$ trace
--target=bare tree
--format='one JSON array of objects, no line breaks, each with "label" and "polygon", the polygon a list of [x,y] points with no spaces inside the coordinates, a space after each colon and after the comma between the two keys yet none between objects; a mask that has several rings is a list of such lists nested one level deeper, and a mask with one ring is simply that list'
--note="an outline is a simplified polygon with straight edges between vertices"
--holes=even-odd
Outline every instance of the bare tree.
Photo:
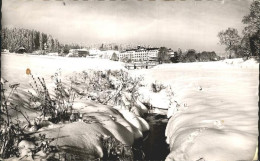
[{"label": "bare tree", "polygon": [[218,34],[219,40],[220,38],[220,43],[221,45],[225,45],[226,46],[225,50],[229,52],[229,58],[230,58],[233,51],[236,56],[237,56],[239,47],[240,47],[241,38],[238,34],[238,33],[237,29],[232,28],[228,28],[227,30],[219,32]]}]

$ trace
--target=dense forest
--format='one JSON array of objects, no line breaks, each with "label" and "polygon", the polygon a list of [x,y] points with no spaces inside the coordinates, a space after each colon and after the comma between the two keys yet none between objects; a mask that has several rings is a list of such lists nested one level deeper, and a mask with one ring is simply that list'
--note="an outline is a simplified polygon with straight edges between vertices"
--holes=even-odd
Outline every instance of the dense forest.
[{"label": "dense forest", "polygon": [[25,29],[21,28],[3,28],[1,32],[1,49],[7,49],[11,52],[17,52],[19,49],[24,48],[25,52],[29,53],[33,53],[34,52],[38,54],[44,54],[53,52],[64,53],[69,53],[70,48],[71,49],[76,49],[81,47],[77,44],[64,44],[60,43],[57,39],[53,38],[51,35],[34,30]]},{"label": "dense forest", "polygon": [[2,39],[1,48],[10,50],[10,52],[15,52],[21,47],[25,48],[26,52],[30,53],[34,51],[40,50],[44,50],[47,52],[57,52],[61,49],[61,45],[57,39],[55,39],[50,35],[45,34],[35,30],[24,29],[16,28],[3,28],[1,32],[2,36],[1,37]]}]

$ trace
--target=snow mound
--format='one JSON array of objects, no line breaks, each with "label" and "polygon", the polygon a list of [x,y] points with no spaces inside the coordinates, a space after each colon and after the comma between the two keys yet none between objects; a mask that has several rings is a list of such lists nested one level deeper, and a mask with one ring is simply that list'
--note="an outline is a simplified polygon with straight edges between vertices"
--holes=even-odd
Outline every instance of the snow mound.
[{"label": "snow mound", "polygon": [[117,139],[131,146],[133,142],[132,138],[137,139],[141,138],[143,137],[142,132],[131,123],[128,119],[128,118],[124,117],[117,108],[115,109],[109,106],[98,104],[94,104],[90,102],[86,101],[82,102],[82,100],[80,103],[76,102],[75,104],[74,102],[73,108],[83,114],[83,120],[86,119],[92,121],[96,121],[102,123],[106,129],[112,133]]},{"label": "snow mound", "polygon": [[137,116],[133,113],[127,110],[121,109],[119,109],[119,112],[123,115],[125,119],[135,127],[141,132],[145,132],[149,130],[149,124],[142,118],[138,116]]},{"label": "snow mound", "polygon": [[125,120],[125,124],[121,124],[122,120],[119,122],[118,123],[115,115],[110,115],[106,113],[102,112],[93,112],[91,113],[87,113],[83,114],[83,120],[89,122],[89,123],[93,123],[94,122],[101,123],[103,127],[109,131],[111,133],[112,133],[115,138],[124,144],[132,146],[134,142],[134,133],[133,133],[126,128],[125,126],[127,122]]},{"label": "snow mound", "polygon": [[57,145],[59,149],[60,149],[66,152],[66,151],[72,154],[79,156],[79,158],[86,160],[93,160],[97,158],[102,158],[104,154],[102,148],[102,143],[99,135],[101,134],[107,136],[113,136],[113,134],[111,133],[105,128],[101,125],[97,123],[89,124],[87,124],[83,122],[76,122],[74,123],[65,124],[53,125],[52,129],[50,127],[42,129],[40,133],[42,134],[46,134],[47,139],[48,138],[55,138],[55,139],[52,143],[53,146]]}]

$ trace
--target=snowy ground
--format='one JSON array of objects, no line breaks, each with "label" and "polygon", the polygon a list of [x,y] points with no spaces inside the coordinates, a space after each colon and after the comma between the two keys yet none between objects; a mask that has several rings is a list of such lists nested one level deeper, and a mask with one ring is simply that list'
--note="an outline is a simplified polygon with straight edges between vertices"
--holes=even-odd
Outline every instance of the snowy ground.
[{"label": "snowy ground", "polygon": [[166,129],[167,142],[170,146],[171,151],[166,160],[176,160],[195,161],[201,159],[209,161],[218,161],[253,160],[257,148],[258,126],[258,84],[259,64],[251,60],[244,62],[240,59],[234,59],[220,62],[198,63],[168,64],[158,66],[150,70],[139,70],[137,75],[144,75],[146,82],[152,82],[156,80],[165,84],[171,85],[174,92],[174,99],[181,105],[177,112],[168,111],[168,115],[172,115]]},{"label": "snowy ground", "polygon": [[72,58],[52,56],[27,55],[25,54],[2,54],[2,68],[1,70],[6,79],[12,80],[21,79],[27,79],[27,75],[25,73],[26,69],[30,67],[32,74],[45,77],[46,76],[48,77],[52,75],[60,69],[63,75],[70,74],[73,72],[80,72],[89,69],[93,69],[100,70],[109,69],[114,70],[123,69],[123,63],[119,62],[114,62],[109,60],[103,59],[80,58]]},{"label": "snowy ground", "polygon": [[[166,160],[178,160],[195,161],[201,158],[208,161],[214,161],[253,160],[257,146],[258,128],[258,64],[252,61],[242,62],[241,58],[236,60],[227,60],[219,62],[199,63],[168,64],[160,65],[152,69],[132,70],[129,72],[134,75],[143,75],[145,84],[149,85],[156,80],[166,85],[170,85],[174,93],[174,100],[181,105],[177,107],[172,106],[168,111],[168,116],[171,116],[166,131],[167,141],[171,151]],[[102,126],[96,123],[92,124],[74,123],[59,127],[52,127],[50,131],[49,135],[62,135],[66,136],[70,133],[69,137],[65,137],[59,140],[61,145],[66,144],[72,147],[78,144],[81,148],[77,153],[83,152],[89,149],[93,149],[93,158],[102,157],[101,143],[96,139],[96,134],[101,133],[108,135],[113,135],[122,142],[128,144],[132,144],[134,140],[142,137],[142,132],[149,128],[142,118],[140,118],[123,110],[116,110],[108,106],[98,105],[88,101],[83,101],[74,103],[83,114],[90,115],[96,119],[105,121]],[[79,72],[89,69],[95,69],[99,70],[110,69],[114,70],[119,69],[124,69],[123,64],[119,62],[114,62],[107,60],[80,58],[67,58],[51,56],[16,55],[6,54],[2,54],[1,60],[2,64],[1,69],[2,77],[12,82],[17,82],[21,84],[19,88],[25,93],[29,87],[30,78],[25,72],[27,68],[31,68],[32,74],[44,77],[48,87],[53,87],[53,82],[50,77],[56,72],[61,71],[63,77],[70,75],[74,72]],[[152,93],[145,89],[140,90],[147,94],[148,100],[156,107],[166,109],[165,115],[167,114],[168,104],[165,90],[159,93]],[[36,115],[35,111],[26,109],[30,116]],[[76,138],[79,134],[81,138]],[[115,116],[116,121],[113,121]]]},{"label": "snowy ground", "polygon": [[[44,133],[49,137],[57,139],[53,144],[58,146],[66,151],[77,155],[83,160],[92,160],[98,158],[102,158],[104,154],[102,144],[100,137],[105,136],[113,136],[122,143],[129,146],[133,145],[134,140],[141,139],[143,136],[142,132],[149,130],[149,125],[141,118],[126,110],[116,110],[110,106],[103,105],[84,99],[76,98],[73,108],[81,113],[83,118],[89,120],[89,123],[80,122],[52,125],[42,128],[37,132]],[[50,78],[56,73],[61,73],[60,79],[66,83],[67,77],[72,75],[89,69],[100,70],[118,70],[122,69],[125,70],[122,63],[99,59],[75,58],[69,58],[50,56],[40,56],[13,54],[2,54],[1,60],[2,64],[1,70],[3,78],[7,80],[11,83],[20,83],[20,85],[17,89],[18,96],[16,96],[14,102],[19,104],[19,107],[22,111],[27,113],[30,118],[34,118],[39,115],[38,111],[28,108],[28,95],[27,91],[31,88],[28,83],[32,82],[31,76],[26,74],[26,69],[29,68],[34,76],[35,77],[39,76],[44,78],[48,89],[54,89],[54,81]],[[20,121],[25,119],[18,113],[14,111],[8,111],[15,119],[17,116]]]}]

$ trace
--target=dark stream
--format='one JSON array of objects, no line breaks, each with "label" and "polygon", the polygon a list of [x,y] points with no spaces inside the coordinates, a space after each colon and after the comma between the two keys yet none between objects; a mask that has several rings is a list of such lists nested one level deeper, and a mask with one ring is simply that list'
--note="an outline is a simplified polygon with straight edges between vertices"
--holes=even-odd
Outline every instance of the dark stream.
[{"label": "dark stream", "polygon": [[[169,153],[169,147],[165,140],[166,140],[165,133],[166,126],[168,122],[167,116],[158,114],[149,113],[148,115],[143,118],[149,123],[150,127],[150,131],[144,134],[144,138],[145,136],[147,138],[143,141],[138,142],[136,146],[139,146],[142,150],[144,153],[144,159],[142,160],[165,160],[165,159]],[[136,154],[135,152],[135,160],[141,160],[142,157],[141,154]]]}]

